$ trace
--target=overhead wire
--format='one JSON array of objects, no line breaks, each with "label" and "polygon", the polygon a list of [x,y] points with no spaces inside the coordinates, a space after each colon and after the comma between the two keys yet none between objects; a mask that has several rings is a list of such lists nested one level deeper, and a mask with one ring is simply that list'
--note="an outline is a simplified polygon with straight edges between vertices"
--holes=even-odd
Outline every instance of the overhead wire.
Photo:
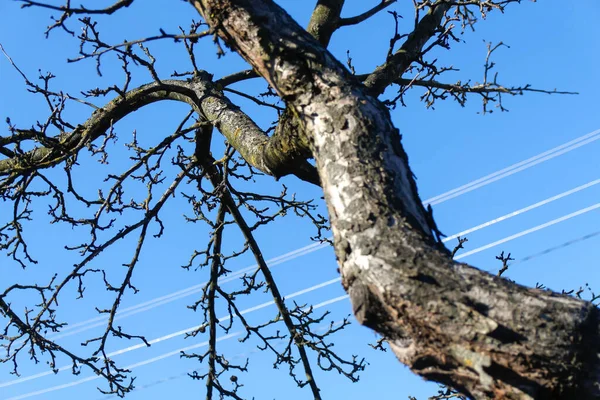
[{"label": "overhead wire", "polygon": [[[108,353],[106,357],[111,358],[123,354],[161,342],[181,336],[194,331],[204,326],[201,324],[173,332],[150,340],[133,345]],[[65,366],[50,370],[4,382],[0,382],[0,388],[11,386],[17,384],[23,383],[46,376],[53,375],[57,370],[58,372],[72,369],[72,365],[63,365]],[[283,297],[287,300],[303,295],[330,285],[340,281],[340,276],[314,285],[292,293]],[[265,308],[274,304],[274,300],[272,300],[241,310],[240,314],[245,315]],[[228,314],[217,319],[221,322],[227,321],[231,319],[231,315]]]},{"label": "overhead wire", "polygon": [[[517,164],[511,166],[425,201],[424,203],[438,204],[493,182],[577,148],[594,141],[600,138],[600,129],[595,131]],[[600,202],[593,205],[528,229],[456,256],[455,261],[545,228],[591,211],[600,208]],[[600,183],[600,178],[508,214],[445,238],[444,243],[452,239],[478,230],[531,210]],[[154,308],[158,306],[201,291],[206,282],[123,309],[116,317],[124,318]],[[327,243],[314,243],[273,258],[267,261],[268,266],[278,265],[296,258],[326,247]],[[103,324],[106,317],[100,316],[70,326],[71,331],[52,336],[54,338],[65,337]],[[6,382],[0,382],[0,388],[5,387],[35,379],[52,374],[52,370]],[[331,284],[340,281],[339,277],[290,294],[284,298],[289,299]],[[242,269],[222,278],[219,283],[228,282],[256,268],[256,264]],[[185,329],[151,340],[151,344],[182,335],[200,327],[200,326]],[[111,353],[107,356],[113,356],[125,353],[146,346],[145,344],[138,344]],[[269,301],[242,311],[242,315],[270,306],[274,301]],[[320,303],[321,307],[325,305],[341,301],[349,296],[345,295]],[[76,382],[84,383],[92,379],[84,378]],[[72,385],[57,385],[58,390]],[[64,366],[58,370],[70,369],[72,366]],[[25,398],[17,396],[8,400],[15,400]],[[34,395],[46,393],[37,391]],[[224,320],[231,317],[225,317],[219,320]],[[80,330],[72,330],[81,326]],[[99,378],[94,375],[93,379]]]},{"label": "overhead wire", "polygon": [[[548,222],[510,236],[510,240],[514,239],[555,224],[596,209],[600,207],[600,203],[593,205]],[[525,262],[537,257],[544,255],[556,250],[600,235],[600,230],[577,238],[549,248],[545,250],[520,259],[511,264],[512,265]],[[5,400],[19,400],[78,385],[99,378],[99,376],[90,376],[66,384],[58,385],[45,389],[9,398]],[[124,368],[130,370],[137,367],[155,362],[189,350],[205,346],[209,343],[206,341],[201,343],[189,346],[173,351],[130,365]],[[317,309],[349,298],[349,295],[343,295],[322,302],[314,306],[313,309]],[[455,259],[463,258],[489,248],[490,245],[486,245],[471,252],[463,254]],[[240,335],[243,332],[236,332],[217,338],[217,342],[223,341]],[[506,238],[502,240],[494,242],[495,245],[507,242]],[[299,292],[306,293],[312,290],[308,288]],[[340,277],[328,282],[339,281]],[[33,376],[32,380],[42,376],[38,374],[39,376]],[[292,298],[293,294],[285,297]]]},{"label": "overhead wire", "polygon": [[[593,205],[576,211],[550,221],[522,231],[486,245],[462,254],[454,258],[456,260],[461,259],[515,239],[600,208],[600,202]],[[90,381],[99,378],[99,376],[92,376],[68,383],[10,398],[6,400],[18,400],[70,387]],[[205,346],[208,342],[206,341],[201,343],[189,346],[173,351],[130,365],[124,368],[130,370],[137,367],[155,362],[171,356],[192,349]],[[330,280],[293,293],[284,298],[290,299],[295,297],[329,285],[341,281],[340,277]],[[43,377],[55,373],[52,371],[47,371],[42,373],[21,378],[8,382],[0,383],[0,387],[5,387]],[[176,337],[192,331],[199,328],[201,325],[175,332],[149,341],[150,345],[156,343]],[[324,301],[311,308],[316,309],[347,299],[349,295],[343,295]],[[106,356],[111,357],[118,355],[146,346],[145,344],[138,344],[111,353]],[[246,314],[266,307],[275,303],[273,301],[269,301],[244,310],[240,314]],[[239,331],[217,338],[217,342],[238,336],[243,332]],[[221,321],[227,320],[232,317],[229,315],[219,319]],[[63,370],[70,369],[72,366],[65,366],[58,369]],[[588,238],[596,235],[596,233],[588,235]]]},{"label": "overhead wire", "polygon": [[575,217],[600,208],[600,202],[555,219],[506,237],[488,244],[466,252],[454,257],[454,260],[458,260],[491,248],[510,241],[540,230]]},{"label": "overhead wire", "polygon": [[[176,374],[172,375],[146,383],[140,385],[136,385],[133,391],[139,391],[174,380],[187,376],[195,371],[195,369],[189,369],[189,370]],[[245,358],[253,354],[264,351],[257,347],[250,350],[238,353],[232,356],[227,357],[228,361],[233,361]],[[344,320],[339,320],[332,323],[324,323],[318,326],[314,331],[322,331],[341,326],[344,322]],[[280,339],[271,345],[276,348],[286,343],[287,339]],[[326,302],[317,304],[320,306],[328,305],[323,303],[330,303],[343,300],[345,299],[340,297],[348,297],[347,296],[340,296],[339,300],[336,298]],[[118,396],[114,394],[107,397],[103,396],[96,400],[105,400],[116,397]],[[209,367],[203,367],[204,371]]]},{"label": "overhead wire", "polygon": [[527,159],[470,182],[457,188],[451,190],[425,200],[422,204],[436,205],[474,190],[490,184],[504,178],[564,154],[600,139],[600,129],[591,132],[549,150]]},{"label": "overhead wire", "polygon": [[[454,260],[459,260],[518,238],[551,226],[568,220],[575,217],[600,208],[600,202],[589,206],[563,216],[525,230],[461,254],[455,257]],[[340,277],[316,284],[283,297],[288,300],[341,281]],[[22,383],[53,374],[54,371],[49,370],[40,373],[5,382],[0,382],[0,388]],[[168,334],[148,341],[150,345],[154,344],[180,336],[193,331],[201,327],[203,325],[198,325],[174,332]],[[137,349],[147,347],[146,343],[140,343],[109,353],[106,357],[112,357],[130,352]],[[259,310],[274,304],[273,300],[240,311],[244,315]],[[72,365],[66,365],[57,369],[57,371],[70,370]],[[219,322],[229,320],[232,316],[229,315],[219,318]],[[335,298],[327,301],[337,302],[339,298]],[[322,302],[321,307],[328,302]]]},{"label": "overhead wire", "polygon": [[[19,400],[44,394],[75,386],[94,380],[101,378],[99,375],[93,375],[63,384],[57,385],[47,388],[11,397],[5,400]],[[151,358],[134,363],[124,367],[125,370],[130,370],[162,360],[176,355],[180,355],[183,352],[205,347],[209,344],[209,340],[203,342],[173,350]],[[344,295],[324,301],[311,307],[313,310],[321,308],[338,302],[347,299],[349,295]],[[240,336],[245,332],[242,331],[236,331],[217,338],[216,341],[219,342]]]},{"label": "overhead wire", "polygon": [[[522,161],[470,182],[466,184],[423,201],[423,204],[437,205],[446,201],[487,185],[503,178],[571,151],[600,139],[600,128]],[[202,283],[152,299],[142,303],[122,309],[115,316],[116,321],[137,314],[200,292],[207,282]],[[54,340],[70,336],[103,325],[108,317],[103,315],[80,322],[68,325],[59,333],[48,336]],[[550,198],[530,206],[531,208],[525,211],[523,209],[515,211],[516,215],[499,217],[498,221],[489,221],[484,224],[471,228],[470,232],[464,231],[446,238],[442,242],[446,242],[460,235],[464,235],[530,210],[599,183],[594,181],[580,187],[576,188],[571,193],[561,193],[555,198]],[[267,260],[267,265],[272,267],[324,248],[328,246],[325,241],[305,246]],[[245,273],[255,270],[258,265],[252,265],[220,278],[219,283],[229,282],[241,276]]]},{"label": "overhead wire", "polygon": [[[196,285],[183,289],[119,310],[114,319],[116,321],[157,307],[161,305],[169,303],[202,291],[208,281],[204,281]],[[104,325],[108,317],[102,315],[87,320],[66,326],[60,333],[49,335],[49,338],[54,340],[70,336],[91,329],[95,327]],[[267,260],[266,262],[269,267],[273,267],[323,248],[327,246],[327,243],[314,243]],[[255,264],[231,273],[218,279],[220,284],[231,282],[244,274],[255,270],[259,266]]]},{"label": "overhead wire", "polygon": [[595,237],[600,236],[600,230],[593,232],[564,242],[558,245],[552,246],[543,250],[539,252],[534,253],[519,259],[513,262],[508,264],[510,266],[523,263],[539,257],[570,246],[590,239]]},{"label": "overhead wire", "polygon": [[[527,262],[532,259],[540,257],[572,245],[600,236],[600,230],[586,234],[562,243],[558,245],[552,246],[542,251],[534,253],[516,260],[516,261],[509,263],[510,266]],[[173,380],[178,379],[192,372],[192,370],[157,380],[151,382],[135,388],[134,390],[141,390]],[[253,353],[261,350],[255,349],[249,353]],[[236,358],[245,353],[240,353],[234,357]],[[331,300],[338,300],[336,298]],[[348,297],[347,295],[342,297]],[[114,395],[110,397],[115,397]]]},{"label": "overhead wire", "polygon": [[460,236],[464,236],[495,224],[506,220],[532,210],[583,190],[591,187],[599,183],[600,183],[600,178],[566,191],[533,204],[496,218],[468,229],[462,231],[444,238],[441,242],[445,243]]}]

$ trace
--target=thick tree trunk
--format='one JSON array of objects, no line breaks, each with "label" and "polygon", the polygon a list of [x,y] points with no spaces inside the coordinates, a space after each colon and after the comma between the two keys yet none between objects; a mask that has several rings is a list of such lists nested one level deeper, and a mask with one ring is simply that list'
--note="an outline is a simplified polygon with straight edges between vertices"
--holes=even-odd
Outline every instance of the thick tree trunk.
[{"label": "thick tree trunk", "polygon": [[448,384],[475,398],[516,399],[600,399],[600,321],[598,309],[589,303],[555,293],[525,288],[466,265],[453,262],[448,253],[433,237],[431,220],[421,204],[407,158],[386,108],[376,99],[331,55],[280,8],[269,0],[189,0],[223,39],[253,66],[297,113],[310,137],[330,215],[336,251],[344,286],[350,295],[357,319],[386,337],[398,358],[421,376]]}]

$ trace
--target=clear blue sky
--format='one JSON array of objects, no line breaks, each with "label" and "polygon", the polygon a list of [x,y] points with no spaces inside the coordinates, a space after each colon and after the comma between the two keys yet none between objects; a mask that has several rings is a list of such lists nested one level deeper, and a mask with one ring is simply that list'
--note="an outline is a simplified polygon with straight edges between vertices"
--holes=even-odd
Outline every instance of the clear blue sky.
[{"label": "clear blue sky", "polygon": [[[505,85],[531,84],[539,88],[579,91],[578,97],[535,94],[503,99],[510,112],[480,116],[481,102],[473,96],[464,109],[451,101],[436,104],[435,110],[427,109],[417,100],[422,91],[415,88],[405,107],[392,112],[394,122],[400,128],[422,198],[427,199],[509,166],[600,128],[598,112],[600,45],[600,5],[593,0],[579,2],[527,2],[507,8],[506,14],[493,13],[462,37],[466,43],[454,44],[452,50],[438,52],[439,60],[461,70],[445,75],[448,83],[466,79],[481,80],[486,49],[484,40],[509,44],[496,53],[497,69]],[[600,178],[600,139],[555,158],[435,206],[433,211],[442,232],[451,235]],[[58,30],[45,41],[43,33],[51,12],[33,9],[20,10],[18,2],[1,3],[0,43],[30,78],[35,78],[39,69],[57,74],[53,88],[76,93],[89,88],[123,82],[119,65],[108,62],[99,79],[91,62],[67,64],[65,60],[76,55],[78,42]],[[187,272],[181,269],[194,248],[201,248],[208,236],[204,227],[183,223],[182,211],[184,204],[179,195],[165,211],[167,229],[164,240],[150,239],[132,280],[141,292],[127,295],[122,307],[133,306],[204,282],[208,271]],[[336,347],[343,355],[360,354],[371,364],[354,385],[333,373],[316,374],[325,398],[361,398],[406,399],[409,394],[423,400],[434,393],[436,385],[424,383],[396,361],[391,353],[378,353],[367,346],[376,335],[355,324],[336,336]],[[514,265],[505,276],[530,287],[539,282],[555,290],[576,289],[588,282],[596,292],[600,291],[598,256],[599,235]],[[41,263],[22,269],[0,254],[0,291],[14,282],[42,281],[57,271],[65,273],[77,258],[61,249],[66,243],[73,244],[86,232],[48,224],[45,203],[36,203],[36,219],[26,227],[32,253]],[[179,25],[187,27],[194,11],[183,2],[140,1],[113,16],[99,19],[104,40],[111,43],[157,34],[159,27],[173,33]],[[503,250],[520,259],[599,230],[600,210],[595,210],[462,259],[471,264],[495,273],[501,264],[493,258]],[[180,360],[177,354],[134,369],[137,389],[128,399],[204,398],[204,385],[187,378],[184,373],[199,366],[194,360]],[[247,397],[299,399],[310,398],[309,389],[297,389],[285,370],[272,371],[272,356],[255,352],[253,345],[232,339],[222,341],[219,347],[231,357],[250,357],[250,374],[240,377]],[[468,235],[466,252],[598,203],[600,184]],[[384,12],[357,28],[345,28],[334,35],[330,50],[342,60],[350,49],[358,73],[368,72],[383,61],[394,25],[390,16]],[[122,144],[129,142],[134,128],[143,142],[152,143],[175,129],[187,108],[176,104],[152,105],[116,125],[119,140],[111,160],[113,167],[127,166]],[[150,340],[200,324],[199,317],[185,307],[199,297],[197,293],[122,319],[118,324]],[[284,295],[337,278],[333,250],[321,248],[273,267]],[[0,118],[10,117],[16,125],[27,126],[47,116],[43,100],[26,92],[22,79],[4,58],[0,57]],[[315,234],[309,223],[289,217],[258,232],[267,259],[310,245],[309,236]],[[17,384],[5,385],[14,379],[6,365],[0,365],[0,399],[12,399],[57,385],[68,384],[92,375],[86,369],[76,378],[67,371]],[[95,317],[92,306],[110,304],[99,279],[90,279],[85,299],[76,301],[74,288],[61,299],[62,316],[73,324]],[[123,366],[139,363],[184,347],[201,343],[205,338],[183,339],[182,335],[114,357]],[[244,63],[233,53],[218,61],[209,39],[199,45],[198,65],[219,77],[244,68]],[[188,68],[184,49],[166,42],[150,45],[163,78]],[[95,380],[31,397],[36,399],[107,398],[94,389],[102,382]],[[132,256],[132,240],[121,243],[94,263],[118,275]],[[93,194],[102,184],[104,169],[92,160],[93,169],[80,168],[77,177],[83,190]],[[345,294],[336,282],[296,298],[299,303],[317,304]],[[285,0],[279,2],[305,27],[314,1]],[[231,97],[265,128],[274,117],[237,97]],[[101,332],[101,326],[60,339],[67,348],[77,350],[80,342]],[[281,180],[304,199],[319,196],[318,191],[287,177]],[[330,320],[337,321],[352,312],[347,299],[322,308],[331,310]],[[402,1],[390,8],[402,13],[401,28],[412,25],[411,2]],[[343,15],[352,17],[379,2],[348,1]],[[45,363],[35,365],[23,358],[20,371],[23,377],[47,371]],[[247,315],[253,322],[275,316],[273,305]],[[227,266],[235,271],[253,264],[250,257],[243,257]],[[84,108],[73,107],[72,118],[82,122],[90,113]],[[243,300],[242,307],[251,307],[268,300],[266,295]],[[142,70],[135,70],[133,86],[152,79]],[[264,91],[265,84],[257,80],[239,88]],[[108,348],[115,351],[137,343],[113,341]],[[280,184],[264,180],[264,190],[277,192]],[[0,221],[5,221],[10,211],[0,204]]]}]

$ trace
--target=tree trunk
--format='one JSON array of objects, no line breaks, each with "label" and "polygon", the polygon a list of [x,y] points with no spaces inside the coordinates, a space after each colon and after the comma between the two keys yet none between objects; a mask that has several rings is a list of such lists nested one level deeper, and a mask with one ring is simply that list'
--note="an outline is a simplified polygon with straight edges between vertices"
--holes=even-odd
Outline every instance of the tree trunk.
[{"label": "tree trunk", "polygon": [[277,5],[267,0],[190,0],[221,38],[251,64],[296,112],[309,136],[327,203],[334,235],[335,248],[345,288],[350,295],[356,317],[360,322],[385,336],[398,359],[424,378],[446,383],[477,399],[600,399],[600,321],[598,309],[590,303],[547,291],[529,289],[456,262],[434,237],[435,226],[421,203],[397,129],[392,125],[388,110],[330,54]]}]

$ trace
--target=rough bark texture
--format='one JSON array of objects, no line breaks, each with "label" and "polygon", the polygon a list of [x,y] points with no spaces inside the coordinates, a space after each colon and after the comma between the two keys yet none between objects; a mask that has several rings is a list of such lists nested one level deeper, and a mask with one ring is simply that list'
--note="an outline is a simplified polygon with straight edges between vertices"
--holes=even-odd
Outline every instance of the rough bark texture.
[{"label": "rough bark texture", "polygon": [[388,110],[312,37],[270,0],[190,0],[196,8],[222,38],[254,67],[295,110],[309,135],[330,214],[336,250],[344,285],[351,297],[355,313],[360,322],[385,335],[398,358],[420,376],[449,384],[478,399],[600,399],[600,320],[598,310],[592,304],[550,292],[525,288],[451,260],[448,253],[432,237],[430,219],[421,204],[398,132],[391,123]]},{"label": "rough bark texture", "polygon": [[[291,107],[287,105],[285,110],[279,119],[279,122],[267,146],[266,154],[271,165],[277,165],[283,171],[291,169],[298,171],[298,165],[305,163],[308,158],[312,158],[310,143],[299,117]],[[344,0],[319,0],[308,24],[307,30],[323,47],[327,47],[333,33],[337,27]],[[274,170],[275,177],[280,170]],[[309,171],[311,175],[317,171]],[[313,178],[318,182],[318,177]]]},{"label": "rough bark texture", "polygon": [[319,0],[312,15],[307,28],[307,32],[311,34],[320,43],[326,48],[328,44],[333,33],[338,26],[340,19],[340,15],[344,4],[344,0]]},{"label": "rough bark texture", "polygon": [[318,183],[318,177],[314,176],[310,166],[305,160],[308,155],[294,148],[292,144],[299,142],[282,134],[278,141],[270,141],[268,136],[244,113],[224,96],[212,82],[212,75],[202,72],[192,80],[166,80],[145,85],[130,91],[110,102],[105,106],[96,110],[90,118],[71,132],[64,132],[56,141],[56,145],[52,147],[45,146],[34,149],[19,157],[0,160],[0,175],[19,175],[28,170],[51,167],[63,161],[96,139],[122,118],[144,106],[158,101],[173,100],[187,103],[207,122],[215,126],[248,163],[259,170],[277,178],[292,173],[311,183]]}]

